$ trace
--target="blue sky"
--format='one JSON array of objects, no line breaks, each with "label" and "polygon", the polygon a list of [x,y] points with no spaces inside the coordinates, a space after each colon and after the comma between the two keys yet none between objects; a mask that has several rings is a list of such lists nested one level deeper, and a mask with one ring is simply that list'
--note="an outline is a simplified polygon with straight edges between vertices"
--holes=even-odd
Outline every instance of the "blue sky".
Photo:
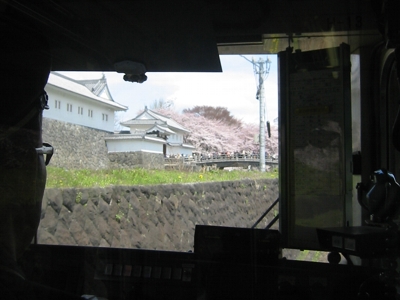
[{"label": "blue sky", "polygon": [[[220,106],[225,107],[237,118],[247,123],[258,123],[259,117],[259,102],[256,98],[257,85],[252,64],[241,56],[235,55],[224,55],[220,57],[223,73],[147,73],[148,80],[142,84],[126,82],[123,79],[123,74],[111,72],[105,73],[111,94],[115,101],[129,107],[128,111],[120,114],[119,119],[123,121],[133,118],[145,106],[151,106],[156,99],[173,100],[175,109],[179,111],[186,108],[191,108],[197,105]],[[271,61],[271,66],[269,75],[265,82],[266,120],[272,122],[278,115],[277,59],[276,55],[267,55]],[[89,72],[82,75],[74,72],[69,75],[74,78],[88,78],[101,75]],[[265,60],[267,56],[245,55],[250,61],[253,57],[256,62],[260,57]]]}]

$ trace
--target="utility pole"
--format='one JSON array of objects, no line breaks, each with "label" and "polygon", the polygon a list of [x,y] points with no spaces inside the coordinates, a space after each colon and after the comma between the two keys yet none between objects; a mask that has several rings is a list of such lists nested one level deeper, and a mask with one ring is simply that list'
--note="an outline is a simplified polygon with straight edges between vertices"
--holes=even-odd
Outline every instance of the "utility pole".
[{"label": "utility pole", "polygon": [[[244,59],[252,63],[257,83],[257,88],[256,99],[259,100],[260,105],[259,106],[259,141],[260,171],[265,173],[265,129],[266,125],[265,116],[265,107],[264,86],[264,82],[267,77],[269,73],[271,62],[268,58],[264,61],[261,57],[256,63],[254,59],[250,60],[245,57],[241,55]],[[268,127],[268,133],[270,130]]]}]

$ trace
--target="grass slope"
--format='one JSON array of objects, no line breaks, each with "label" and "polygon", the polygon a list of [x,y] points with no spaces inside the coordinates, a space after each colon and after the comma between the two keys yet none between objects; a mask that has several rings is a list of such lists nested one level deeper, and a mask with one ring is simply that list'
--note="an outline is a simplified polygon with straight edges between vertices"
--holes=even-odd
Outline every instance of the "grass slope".
[{"label": "grass slope", "polygon": [[239,170],[227,171],[219,170],[204,172],[172,171],[158,170],[136,169],[128,170],[124,169],[102,170],[69,170],[61,168],[51,167],[47,167],[47,188],[69,188],[73,187],[77,188],[90,187],[104,187],[112,185],[153,185],[162,184],[185,183],[207,182],[218,181],[231,181],[245,179],[259,179],[278,178],[278,173],[276,168],[269,172],[262,173],[257,171],[243,171]]}]

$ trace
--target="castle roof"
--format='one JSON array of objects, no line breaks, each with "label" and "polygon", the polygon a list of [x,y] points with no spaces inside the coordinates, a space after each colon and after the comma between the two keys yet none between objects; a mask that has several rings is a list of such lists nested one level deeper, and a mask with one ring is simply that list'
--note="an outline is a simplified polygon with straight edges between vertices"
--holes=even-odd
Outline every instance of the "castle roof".
[{"label": "castle roof", "polygon": [[107,82],[104,74],[99,78],[88,79],[82,80],[77,80],[69,77],[58,72],[51,72],[48,80],[48,84],[52,85],[57,87],[83,96],[99,102],[105,104],[113,106],[115,110],[121,110],[125,111],[129,108],[125,106],[114,101],[108,88]]},{"label": "castle roof", "polygon": [[147,125],[152,126],[159,125],[163,127],[168,128],[173,131],[179,131],[185,133],[190,133],[190,131],[177,122],[172,119],[168,117],[151,110],[146,107],[144,111],[133,119],[121,123],[121,125],[133,128],[136,126],[143,126]]}]

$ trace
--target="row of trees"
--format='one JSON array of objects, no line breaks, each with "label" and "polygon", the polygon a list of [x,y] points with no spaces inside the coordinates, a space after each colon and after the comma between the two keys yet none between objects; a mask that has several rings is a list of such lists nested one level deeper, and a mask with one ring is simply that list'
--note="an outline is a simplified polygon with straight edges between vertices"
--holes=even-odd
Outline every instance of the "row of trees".
[{"label": "row of trees", "polygon": [[[202,152],[233,152],[237,151],[242,152],[259,152],[259,146],[258,139],[259,133],[259,126],[254,124],[247,124],[231,115],[228,109],[224,107],[196,106],[190,109],[184,109],[182,113],[177,112],[171,104],[167,107],[160,105],[160,100],[156,101],[157,106],[151,106],[151,109],[171,118],[192,132],[186,138],[185,142],[195,146],[197,151]],[[271,126],[271,138],[266,133],[266,152],[271,155],[278,153],[278,128],[275,126]]]}]

